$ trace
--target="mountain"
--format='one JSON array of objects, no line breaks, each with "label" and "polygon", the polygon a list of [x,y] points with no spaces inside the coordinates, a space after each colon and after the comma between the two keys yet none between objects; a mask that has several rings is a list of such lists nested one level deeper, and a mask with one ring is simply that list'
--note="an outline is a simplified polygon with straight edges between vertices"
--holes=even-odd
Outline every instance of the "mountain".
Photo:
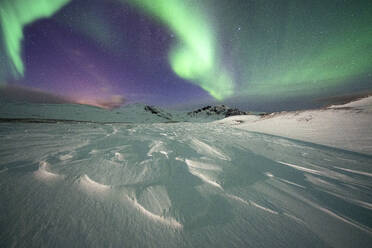
[{"label": "mountain", "polygon": [[110,110],[88,105],[74,104],[46,104],[5,102],[0,104],[0,119],[3,121],[52,122],[61,121],[67,122],[71,121],[109,123],[125,122],[128,123],[151,123],[174,122],[205,122],[215,120],[222,119],[228,116],[248,114],[237,109],[232,109],[223,105],[219,106],[209,106],[189,113],[180,111],[167,111],[157,107],[138,103],[126,105],[120,108]]},{"label": "mountain", "polygon": [[172,115],[158,108],[149,106],[142,104],[131,104],[124,107],[111,110],[104,109],[97,107],[87,105],[75,104],[41,104],[19,103],[2,103],[0,106],[0,117],[2,120],[25,121],[50,121],[73,121],[88,122],[111,123],[121,122],[138,123],[144,123],[167,122],[172,121]]},{"label": "mountain", "polygon": [[211,118],[216,118],[218,119],[222,117],[227,117],[239,115],[248,115],[251,113],[249,112],[240,111],[240,110],[236,108],[230,108],[224,105],[219,105],[215,106],[207,106],[188,113],[187,114],[188,116],[193,117],[200,118],[204,118],[206,117],[210,119]]},{"label": "mountain", "polygon": [[257,115],[252,114],[222,105],[204,107],[191,112],[173,111],[167,111],[158,107],[141,104],[130,104],[120,108],[109,110],[86,105],[72,104],[48,104],[0,103],[0,121],[23,122],[84,122],[107,123],[159,123],[192,122],[199,123],[215,121],[220,124],[225,124],[237,129],[241,129],[300,140],[363,153],[372,154],[372,130],[371,126],[372,120],[372,96],[341,105],[333,105],[320,109],[297,111],[279,112]]}]

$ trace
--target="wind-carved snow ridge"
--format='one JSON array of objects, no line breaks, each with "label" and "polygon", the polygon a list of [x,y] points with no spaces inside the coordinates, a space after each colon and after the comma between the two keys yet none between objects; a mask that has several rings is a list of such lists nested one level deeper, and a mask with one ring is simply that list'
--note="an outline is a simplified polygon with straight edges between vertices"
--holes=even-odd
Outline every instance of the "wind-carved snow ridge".
[{"label": "wind-carved snow ridge", "polygon": [[334,168],[348,172],[361,175],[369,177],[372,177],[372,173],[364,172],[350,169],[338,167],[336,165]]},{"label": "wind-carved snow ridge", "polygon": [[161,141],[155,141],[150,145],[150,149],[148,153],[147,152],[147,156],[153,156],[154,153],[160,153],[167,157],[168,159],[168,154],[170,151],[166,149],[163,142]]},{"label": "wind-carved snow ridge", "polygon": [[300,188],[305,189],[306,187],[290,181],[280,178],[277,178],[278,180],[287,184],[295,186]]},{"label": "wind-carved snow ridge", "polygon": [[112,126],[112,130],[113,129],[111,133],[106,134],[107,137],[114,135],[116,135],[117,134],[119,130],[116,126]]},{"label": "wind-carved snow ridge", "polygon": [[60,154],[59,159],[62,161],[68,160],[74,157],[73,156],[71,153],[67,153],[69,154],[61,155]]},{"label": "wind-carved snow ridge", "polygon": [[316,170],[311,169],[299,166],[294,164],[293,164],[279,161],[275,161],[281,164],[286,165],[295,169],[298,170],[305,172],[312,173],[312,174],[321,175],[322,173]]},{"label": "wind-carved snow ridge", "polygon": [[317,168],[318,170],[308,168],[297,165],[290,163],[279,161],[275,161],[277,162],[284,165],[288,166],[297,170],[316,175],[321,176],[328,177],[333,179],[340,180],[347,182],[351,182],[350,183],[354,181],[352,178],[344,174],[331,170],[327,168],[317,166],[313,164],[307,163],[307,165],[309,165],[314,168]]},{"label": "wind-carved snow ridge", "polygon": [[188,165],[190,173],[199,178],[206,183],[216,187],[222,190],[223,190],[222,186],[215,181],[206,173],[208,170],[213,171],[221,171],[221,168],[218,167],[210,164],[194,161],[187,159],[186,158],[185,163]]},{"label": "wind-carved snow ridge", "polygon": [[62,176],[59,175],[48,171],[49,164],[45,161],[41,161],[39,164],[39,168],[38,170],[34,172],[35,177],[40,180],[45,181],[52,181],[60,179],[62,179]]},{"label": "wind-carved snow ridge", "polygon": [[118,152],[114,152],[116,153],[114,154],[116,159],[119,161],[124,161],[124,157],[122,153]]},{"label": "wind-carved snow ridge", "polygon": [[[273,118],[282,123],[288,117],[292,124],[284,129],[290,131],[298,125],[310,127],[312,131],[304,134],[311,135],[317,132],[316,118],[320,118],[327,128],[335,125],[334,131],[342,138],[347,127],[339,129],[337,125],[351,124],[356,121],[359,134],[365,136],[365,147],[372,146],[368,141],[371,123],[365,122],[365,129],[359,127],[358,113],[349,109],[327,109],[307,121],[303,119],[307,114],[255,117],[258,121],[249,120],[248,116],[238,116],[236,120],[244,121],[230,125],[222,125],[218,123],[143,123],[139,124],[55,123],[0,123],[0,183],[0,247],[43,247],[47,246],[62,247],[71,244],[81,247],[154,247],[312,247],[330,248],[370,247],[372,243],[372,166],[372,156],[329,147],[261,133],[255,133],[239,127],[249,123],[262,127],[260,122],[267,121],[273,124]],[[332,117],[339,111],[347,119],[346,123]],[[349,145],[359,144],[357,140],[351,140]],[[115,135],[105,136],[114,132],[114,125],[117,129]]]},{"label": "wind-carved snow ridge", "polygon": [[164,217],[153,213],[149,211],[140,204],[138,202],[136,198],[135,197],[131,197],[127,195],[124,195],[125,199],[129,201],[133,206],[145,216],[153,221],[169,226],[176,229],[182,229],[183,227],[184,226],[175,219],[170,217]]},{"label": "wind-carved snow ridge", "polygon": [[348,198],[339,194],[330,191],[324,190],[329,194],[334,195],[334,196],[342,199],[346,201],[354,204],[367,209],[370,210],[372,210],[372,203],[370,203],[355,199],[351,198]]},{"label": "wind-carved snow ridge", "polygon": [[265,175],[270,178],[273,178],[275,176],[270,172],[265,172]]},{"label": "wind-carved snow ridge", "polygon": [[270,172],[266,172],[265,175],[269,177],[269,178],[273,180],[277,180],[287,184],[295,186],[301,188],[305,189],[306,187],[302,185],[300,185],[291,181],[287,180],[282,178],[276,177]]},{"label": "wind-carved snow ridge", "polygon": [[202,154],[208,155],[214,157],[216,157],[222,160],[226,160],[230,161],[231,160],[230,157],[224,154],[216,148],[209,145],[203,142],[198,139],[194,138],[191,139],[192,148],[196,150],[198,152]]},{"label": "wind-carved snow ridge", "polygon": [[316,186],[320,188],[325,192],[338,198],[343,199],[343,200],[367,209],[372,210],[372,203],[356,199],[355,196],[351,195],[342,195],[342,190],[338,187],[335,185],[316,177],[309,175],[305,175],[306,180]]},{"label": "wind-carved snow ridge", "polygon": [[113,126],[113,130],[112,135],[114,135],[118,133],[119,129],[117,127]]},{"label": "wind-carved snow ridge", "polygon": [[328,215],[341,221],[345,223],[355,227],[369,234],[370,235],[372,235],[372,229],[359,223],[353,221],[343,216],[336,213],[335,212],[316,203],[303,197],[299,197],[299,199],[311,206],[323,212]]},{"label": "wind-carved snow ridge", "polygon": [[242,203],[249,206],[253,206],[257,208],[267,212],[273,214],[277,215],[279,213],[273,210],[260,205],[255,202],[251,200],[249,200],[247,201],[237,196],[229,194],[226,194],[228,197],[232,199]]},{"label": "wind-carved snow ridge", "polygon": [[[256,208],[275,215],[279,215],[280,214],[276,211],[273,210],[262,206],[251,200],[249,200],[247,201],[237,196],[229,194],[226,194],[227,196],[228,197],[245,205],[250,206],[256,207]],[[289,218],[293,219],[293,220],[302,225],[306,225],[306,223],[301,219],[291,214],[284,212],[282,213],[280,213],[281,214],[288,217]]]},{"label": "wind-carved snow ridge", "polygon": [[203,162],[196,161],[188,159],[185,160],[185,161],[189,167],[193,168],[194,169],[208,170],[213,171],[222,171],[222,168],[212,164]]},{"label": "wind-carved snow ridge", "polygon": [[88,193],[96,193],[100,194],[105,193],[110,189],[110,186],[99,183],[91,179],[85,174],[86,175],[81,176],[79,180],[79,185],[81,189]]}]

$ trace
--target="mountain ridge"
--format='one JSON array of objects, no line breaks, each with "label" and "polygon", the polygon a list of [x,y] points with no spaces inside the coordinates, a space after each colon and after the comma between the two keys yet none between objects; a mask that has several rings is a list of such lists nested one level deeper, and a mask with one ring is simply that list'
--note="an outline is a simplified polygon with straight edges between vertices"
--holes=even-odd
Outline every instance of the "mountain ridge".
[{"label": "mountain ridge", "polygon": [[160,107],[138,103],[129,104],[122,107],[110,110],[88,105],[76,104],[33,104],[18,102],[14,103],[4,103],[0,104],[0,122],[56,122],[88,122],[111,123],[147,123],[170,122],[201,122],[217,120],[233,115],[238,115],[249,114],[249,112],[245,112],[227,107],[223,105],[213,106],[209,106],[190,112],[165,110]]}]

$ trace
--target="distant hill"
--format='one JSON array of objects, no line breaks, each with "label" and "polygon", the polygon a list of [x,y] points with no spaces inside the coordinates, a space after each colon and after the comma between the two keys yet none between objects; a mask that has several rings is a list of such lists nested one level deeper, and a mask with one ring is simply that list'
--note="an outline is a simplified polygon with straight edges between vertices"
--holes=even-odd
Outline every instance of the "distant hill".
[{"label": "distant hill", "polygon": [[224,105],[219,105],[215,106],[207,106],[188,113],[189,116],[196,117],[209,117],[213,116],[218,117],[222,117],[220,116],[226,117],[240,115],[245,115],[252,114],[249,112],[240,111],[240,110],[236,108],[230,108]]},{"label": "distant hill", "polygon": [[74,104],[46,104],[15,102],[4,102],[0,104],[0,121],[41,122],[78,122],[118,123],[116,122],[135,123],[153,123],[176,122],[203,122],[222,119],[229,116],[236,115],[244,115],[250,113],[229,108],[223,105],[219,106],[208,106],[191,112],[173,111],[167,111],[157,107],[137,103],[123,106],[123,107],[110,110],[88,105]]},{"label": "distant hill", "polygon": [[340,105],[334,105],[324,108],[311,110],[297,111],[284,111],[261,115],[237,116],[226,118],[217,122],[221,124],[228,124],[235,128],[240,129],[290,138],[329,146],[367,154],[372,154],[372,96]]}]

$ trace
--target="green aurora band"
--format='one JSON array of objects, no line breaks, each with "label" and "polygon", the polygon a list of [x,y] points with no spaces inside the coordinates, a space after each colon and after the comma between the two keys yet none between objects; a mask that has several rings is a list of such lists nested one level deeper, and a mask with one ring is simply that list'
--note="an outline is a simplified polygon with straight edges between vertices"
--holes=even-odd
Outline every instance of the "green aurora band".
[{"label": "green aurora band", "polygon": [[[220,21],[226,37],[233,37],[231,45],[232,51],[231,56],[234,62],[234,71],[238,77],[234,96],[249,97],[295,97],[328,94],[347,87],[351,88],[363,78],[368,78],[364,87],[371,87],[372,63],[372,2],[359,0],[351,1],[302,1],[296,0],[272,1],[247,0],[245,5],[230,6],[218,6],[219,10],[216,15],[221,16]],[[241,30],[227,31],[241,25]],[[231,9],[232,13],[226,13],[226,9]]]},{"label": "green aurora band", "polygon": [[4,50],[9,60],[12,77],[18,78],[24,75],[24,66],[22,58],[23,27],[41,18],[46,18],[51,16],[71,0],[2,0],[0,3],[0,21],[2,32]]},{"label": "green aurora band", "polygon": [[[279,1],[259,0],[233,1],[194,0],[114,0],[125,4],[129,4],[166,26],[176,38],[168,54],[168,60],[171,68],[176,75],[204,89],[217,100],[223,100],[230,97],[299,97],[303,95],[314,95],[331,92],[338,88],[350,87],[360,79],[367,78],[367,84],[372,76],[372,2],[367,0],[326,0],[322,1],[288,0]],[[0,28],[2,32],[0,42],[0,80],[8,79],[5,75],[10,73],[12,78],[18,79],[24,75],[24,65],[22,59],[23,28],[38,19],[51,16],[72,0],[0,0]],[[87,13],[82,19],[79,11],[70,10],[69,17],[75,17],[70,25],[79,32],[96,41],[105,45],[105,49],[116,54],[124,48],[113,45],[112,36],[117,40],[126,38],[120,36],[120,29],[107,23],[104,16],[97,16],[97,10],[93,8],[83,10]],[[57,16],[60,22],[66,24],[69,20]]]},{"label": "green aurora band", "polygon": [[196,84],[201,87],[217,100],[222,100],[230,96],[234,93],[234,83],[232,78],[228,71],[219,63],[218,46],[212,25],[206,17],[206,13],[202,11],[202,7],[200,1],[167,0],[121,0],[127,2],[153,16],[166,25],[175,34],[178,39],[178,43],[173,45],[169,53],[169,62],[173,70],[178,76]]},{"label": "green aurora band", "polygon": [[[200,1],[164,0],[125,0],[167,25],[169,29],[177,35],[179,43],[174,45],[169,53],[169,62],[174,72],[179,76],[199,85],[218,100],[236,96],[251,97],[265,96],[274,97],[296,97],[315,94],[330,93],[338,88],[349,86],[361,78],[371,77],[372,69],[372,28],[372,2],[363,0],[302,1],[298,0],[274,1],[255,0],[239,1],[221,1],[205,0],[202,7]],[[216,19],[215,26],[211,25],[211,20],[207,18],[209,11]],[[226,62],[233,68],[230,73],[225,69]]]}]

